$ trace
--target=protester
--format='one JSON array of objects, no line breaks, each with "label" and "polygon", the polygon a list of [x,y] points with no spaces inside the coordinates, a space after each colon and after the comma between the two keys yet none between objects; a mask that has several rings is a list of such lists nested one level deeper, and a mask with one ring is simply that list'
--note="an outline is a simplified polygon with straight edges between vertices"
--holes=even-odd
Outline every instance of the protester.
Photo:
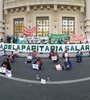
[{"label": "protester", "polygon": [[11,41],[11,36],[7,36],[7,43],[10,43]]},{"label": "protester", "polygon": [[25,63],[31,63],[32,61],[32,56],[30,52],[28,55]]},{"label": "protester", "polygon": [[51,57],[54,56],[54,51],[52,49],[49,54],[49,59],[53,58]]},{"label": "protester", "polygon": [[39,70],[41,70],[42,62],[41,58],[38,57],[36,61],[36,64],[40,65],[39,66]]},{"label": "protester", "polygon": [[42,62],[41,58],[38,57],[34,63],[32,64],[33,68],[34,69],[41,70]]},{"label": "protester", "polygon": [[72,68],[72,64],[70,58],[66,57],[64,62],[64,66],[63,64],[62,69],[67,70],[73,69]]},{"label": "protester", "polygon": [[10,53],[12,54],[8,56],[8,60],[12,63],[14,62],[15,58],[13,52]]},{"label": "protester", "polygon": [[4,43],[2,37],[0,43]]},{"label": "protester", "polygon": [[34,50],[32,53],[32,59],[37,57],[37,52]]},{"label": "protester", "polygon": [[69,59],[69,55],[67,51],[68,50],[65,50],[62,56],[63,58],[67,58],[68,57]]},{"label": "protester", "polygon": [[56,51],[52,57],[52,59],[55,63],[56,62],[59,60],[59,56],[57,52]]},{"label": "protester", "polygon": [[32,53],[31,52],[32,59],[32,63],[34,63],[36,61],[37,57],[37,53],[34,49]]},{"label": "protester", "polygon": [[88,39],[85,43],[85,44],[89,44],[89,43]]},{"label": "protester", "polygon": [[76,54],[77,62],[82,62],[82,56],[84,54],[80,51],[82,50],[78,50]]},{"label": "protester", "polygon": [[9,60],[7,59],[9,58],[5,58],[5,59],[1,65],[0,69],[0,73],[2,73],[9,77],[13,76],[12,75],[11,69],[12,71]]}]

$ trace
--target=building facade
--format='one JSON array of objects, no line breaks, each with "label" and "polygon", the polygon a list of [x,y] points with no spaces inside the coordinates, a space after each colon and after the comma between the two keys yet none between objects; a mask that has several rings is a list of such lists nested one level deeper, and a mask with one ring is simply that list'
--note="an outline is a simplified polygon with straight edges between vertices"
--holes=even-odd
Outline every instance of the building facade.
[{"label": "building facade", "polygon": [[85,34],[85,38],[89,39],[90,37],[90,15],[89,11],[90,5],[89,7],[90,1],[90,0],[0,0],[0,29],[1,37],[5,37],[7,35],[17,35],[20,33],[22,36],[23,34],[23,30],[24,26],[28,28],[36,27],[36,32],[34,35],[41,37],[47,37],[49,33],[50,34],[52,33],[59,34],[67,33],[71,34],[74,33],[78,34],[81,33]]}]

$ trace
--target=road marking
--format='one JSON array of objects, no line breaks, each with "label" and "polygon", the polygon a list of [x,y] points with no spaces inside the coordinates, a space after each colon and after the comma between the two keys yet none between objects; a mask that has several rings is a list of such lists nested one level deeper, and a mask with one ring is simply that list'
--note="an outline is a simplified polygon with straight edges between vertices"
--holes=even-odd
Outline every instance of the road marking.
[{"label": "road marking", "polygon": [[[46,84],[53,85],[57,85],[68,84],[77,83],[81,82],[90,81],[90,77],[85,77],[87,78],[84,78],[72,80],[58,81],[50,81],[48,82],[47,80]],[[0,75],[0,77],[1,77],[12,80],[16,81],[21,82],[32,84],[42,84],[41,81],[30,80],[19,78],[14,77],[10,77],[10,78],[4,75]]]}]

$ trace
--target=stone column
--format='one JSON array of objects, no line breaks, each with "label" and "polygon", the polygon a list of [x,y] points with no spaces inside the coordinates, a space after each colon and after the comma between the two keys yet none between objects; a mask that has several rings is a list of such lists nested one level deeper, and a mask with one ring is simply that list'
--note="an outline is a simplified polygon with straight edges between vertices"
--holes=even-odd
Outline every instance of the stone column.
[{"label": "stone column", "polygon": [[90,0],[86,0],[86,31],[87,39],[90,39]]},{"label": "stone column", "polygon": [[0,33],[1,31],[3,20],[3,0],[0,0]]},{"label": "stone column", "polygon": [[3,15],[3,0],[0,0],[0,40],[2,38],[3,40],[4,37],[3,32],[4,34],[4,30],[3,27],[4,29],[4,25],[3,22],[4,22]]}]

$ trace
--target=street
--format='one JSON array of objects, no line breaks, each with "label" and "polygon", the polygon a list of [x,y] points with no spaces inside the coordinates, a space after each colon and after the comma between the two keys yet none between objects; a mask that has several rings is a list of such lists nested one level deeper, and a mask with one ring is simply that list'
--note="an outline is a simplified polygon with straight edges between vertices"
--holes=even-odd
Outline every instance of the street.
[{"label": "street", "polygon": [[[3,75],[0,75],[0,100],[89,100],[90,98],[90,61],[89,63],[90,58],[88,57],[84,57],[82,63],[76,63],[76,59],[75,58],[71,58],[71,59],[73,66],[72,70],[68,70],[70,71],[63,70],[59,71],[55,70],[55,63],[48,59],[42,59],[43,63],[42,69],[41,71],[33,70],[30,62],[28,65],[26,62],[25,64],[25,58],[17,58],[15,59],[15,63],[11,63],[11,66],[13,70],[13,76],[12,78],[8,78]],[[64,61],[64,59],[60,59],[58,63],[58,64],[60,63],[62,65]],[[41,79],[47,80],[45,84],[41,83],[40,78]],[[0,62],[0,65],[1,63],[5,57],[4,56]],[[37,80],[37,75],[38,75],[40,79]],[[48,79],[49,76],[49,81]]]}]

